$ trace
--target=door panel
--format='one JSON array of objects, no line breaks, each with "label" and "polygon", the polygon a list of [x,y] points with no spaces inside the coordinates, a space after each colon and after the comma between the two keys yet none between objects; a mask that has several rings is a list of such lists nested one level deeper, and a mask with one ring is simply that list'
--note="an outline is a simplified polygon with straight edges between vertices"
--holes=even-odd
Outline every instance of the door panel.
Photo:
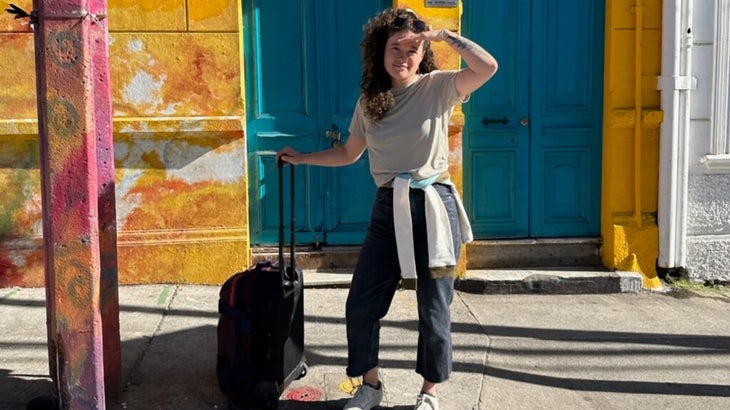
[{"label": "door panel", "polygon": [[[464,2],[464,34],[486,47],[499,61],[500,69],[493,79],[474,94],[465,106],[466,122],[464,134],[465,200],[478,239],[497,238],[595,236],[600,234],[600,193],[603,29],[603,1],[563,0],[507,0],[484,2],[472,0]],[[503,122],[483,123],[483,118],[508,120]]]},{"label": "door panel", "polygon": [[528,1],[486,1],[465,1],[464,26],[465,35],[484,45],[498,60],[500,67],[498,73],[483,87],[472,95],[470,101],[463,106],[466,118],[464,137],[464,156],[465,205],[470,215],[473,230],[477,238],[496,237],[523,237],[528,235],[529,129],[519,122],[529,114],[528,83],[530,61],[528,27],[530,9]]},{"label": "door panel", "polygon": [[[278,180],[275,152],[288,144],[303,152],[316,151],[330,147],[334,140],[327,138],[327,131],[340,130],[342,143],[347,137],[347,129],[359,91],[360,67],[359,43],[364,22],[383,7],[383,1],[364,1],[346,5],[335,0],[318,1],[280,0],[244,0],[244,50],[246,73],[246,98],[248,158],[249,169],[250,221],[252,244],[272,244],[278,241]],[[360,244],[364,235],[374,188],[365,156],[356,165],[339,168],[300,166],[296,167],[296,226],[298,243],[328,242],[332,244]]]},{"label": "door panel", "polygon": [[[298,7],[298,2],[290,0],[245,1],[244,6],[244,33],[246,78],[247,138],[250,189],[251,235],[253,243],[275,243],[278,239],[278,179],[275,152],[285,145],[291,145],[300,150],[311,151],[318,147],[317,90],[309,85],[316,84],[316,72],[305,63],[314,48],[312,32],[316,26],[309,11]],[[319,197],[318,184],[311,184],[318,177],[305,167],[296,167],[296,196],[297,230],[301,232],[298,240],[311,241],[319,220],[314,217],[313,204],[308,198]],[[285,196],[288,210],[288,195]]]},{"label": "door panel", "polygon": [[[359,44],[362,37],[362,28],[368,19],[386,7],[386,1],[371,1],[350,2],[334,1],[327,9],[330,14],[322,13],[329,21],[321,21],[320,27],[334,24],[335,32],[324,35],[325,43],[320,59],[323,89],[326,93],[329,116],[324,124],[327,128],[332,129],[332,125],[337,126],[344,144],[348,136],[348,128],[359,93],[359,84],[361,76],[361,55]],[[376,187],[370,173],[367,152],[356,163],[345,167],[329,168],[323,170],[323,203],[324,207],[323,234],[321,240],[329,244],[361,244],[368,226],[372,203],[375,195]],[[328,148],[334,141],[324,138],[322,149]]]},{"label": "door panel", "polygon": [[533,1],[532,59],[530,120],[531,126],[531,166],[530,235],[534,237],[581,236],[597,236],[600,232],[600,196],[602,73],[603,8],[601,2],[574,0],[553,0],[549,1]]},{"label": "door panel", "polygon": [[523,164],[528,162],[526,140],[513,130],[502,129],[489,132],[482,135],[472,134],[468,137],[476,137],[470,146],[471,166],[465,170],[465,180],[467,181],[472,177],[475,184],[469,197],[473,204],[479,204],[470,208],[472,225],[475,231],[488,231],[492,235],[504,237],[515,236],[517,232],[527,234],[527,218],[528,203],[525,189],[527,173]]}]

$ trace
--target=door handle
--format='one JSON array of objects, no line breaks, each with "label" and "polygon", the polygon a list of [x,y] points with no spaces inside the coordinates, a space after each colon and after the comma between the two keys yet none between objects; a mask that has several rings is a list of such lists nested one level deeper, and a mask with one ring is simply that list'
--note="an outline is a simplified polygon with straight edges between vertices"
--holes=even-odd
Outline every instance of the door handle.
[{"label": "door handle", "polygon": [[325,133],[325,137],[332,140],[331,146],[334,147],[340,146],[342,145],[341,134],[339,131],[338,127],[336,124],[332,124],[331,129],[326,131]]},{"label": "door handle", "polygon": [[504,125],[506,125],[509,123],[509,119],[506,117],[504,117],[500,119],[496,119],[492,118],[484,117],[481,122],[486,126],[492,123],[500,123]]}]

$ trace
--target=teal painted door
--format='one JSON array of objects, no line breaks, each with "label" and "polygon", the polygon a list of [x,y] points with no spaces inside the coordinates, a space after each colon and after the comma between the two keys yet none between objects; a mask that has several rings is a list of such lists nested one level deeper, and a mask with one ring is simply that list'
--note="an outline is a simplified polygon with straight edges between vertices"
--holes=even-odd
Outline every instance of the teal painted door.
[{"label": "teal painted door", "polygon": [[[246,132],[247,136],[251,239],[253,245],[277,243],[278,226],[278,179],[274,153],[287,144],[301,151],[321,150],[345,141],[352,112],[358,96],[361,70],[359,43],[362,36],[362,28],[367,19],[385,7],[383,0],[348,2],[333,0],[303,1],[297,0],[244,0],[244,51],[246,71]],[[295,169],[297,243],[326,243],[331,245],[360,244],[366,230],[375,189],[368,167],[367,154],[354,165],[335,168],[299,166]],[[285,207],[289,209],[288,189],[285,196]]]},{"label": "teal painted door", "polygon": [[464,107],[466,121],[463,139],[465,204],[469,213],[476,239],[599,236],[600,230],[604,2],[600,1],[570,0],[465,0],[464,5],[464,34],[486,47],[498,60],[500,67],[494,78],[477,92]]}]

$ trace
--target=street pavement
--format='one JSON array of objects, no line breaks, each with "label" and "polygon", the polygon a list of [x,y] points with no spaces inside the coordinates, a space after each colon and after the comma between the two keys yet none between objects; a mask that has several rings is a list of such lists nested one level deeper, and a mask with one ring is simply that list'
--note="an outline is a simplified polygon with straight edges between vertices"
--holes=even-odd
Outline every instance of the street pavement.
[{"label": "street pavement", "polygon": [[[503,273],[490,283],[489,275],[474,273],[456,293],[452,306],[454,367],[451,379],[438,387],[441,410],[503,409],[730,409],[730,290],[722,287],[687,290],[668,287],[653,291],[624,289],[614,293],[587,278],[583,294],[574,286],[562,293],[560,287],[544,285],[559,283],[560,272],[523,271],[520,282],[531,284],[523,286],[508,285]],[[123,390],[119,397],[107,397],[106,409],[227,409],[226,399],[218,390],[215,369],[218,286],[157,284],[119,287]],[[305,279],[305,338],[308,373],[282,393],[281,410],[341,409],[351,393],[353,383],[345,376],[346,350],[344,307],[347,294],[347,277],[340,281]],[[56,392],[49,377],[44,289],[34,288],[0,288],[0,410],[24,409],[31,398]],[[380,409],[412,409],[421,379],[414,371],[417,337],[417,310],[414,290],[399,290],[382,324],[380,365],[386,395]],[[477,287],[475,280],[487,283]]]}]

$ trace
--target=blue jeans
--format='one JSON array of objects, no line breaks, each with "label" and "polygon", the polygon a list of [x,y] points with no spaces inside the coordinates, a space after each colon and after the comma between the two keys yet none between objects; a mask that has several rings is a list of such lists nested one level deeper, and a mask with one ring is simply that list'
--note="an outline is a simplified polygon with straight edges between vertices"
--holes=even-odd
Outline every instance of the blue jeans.
[{"label": "blue jeans", "polygon": [[[397,252],[393,218],[393,190],[389,188],[379,188],[373,205],[370,223],[353,276],[346,305],[346,316],[348,347],[348,365],[346,371],[349,377],[359,377],[378,365],[380,320],[387,314],[400,279],[400,269]],[[452,354],[450,305],[453,299],[454,277],[434,278],[430,276],[424,201],[424,192],[419,189],[410,189],[410,197],[417,275],[417,297],[419,321],[419,330],[416,372],[429,382],[438,383],[448,379],[452,369]],[[460,232],[455,200],[449,187],[441,184],[434,184],[448,212],[451,225],[454,247],[458,261],[461,247]]]}]

